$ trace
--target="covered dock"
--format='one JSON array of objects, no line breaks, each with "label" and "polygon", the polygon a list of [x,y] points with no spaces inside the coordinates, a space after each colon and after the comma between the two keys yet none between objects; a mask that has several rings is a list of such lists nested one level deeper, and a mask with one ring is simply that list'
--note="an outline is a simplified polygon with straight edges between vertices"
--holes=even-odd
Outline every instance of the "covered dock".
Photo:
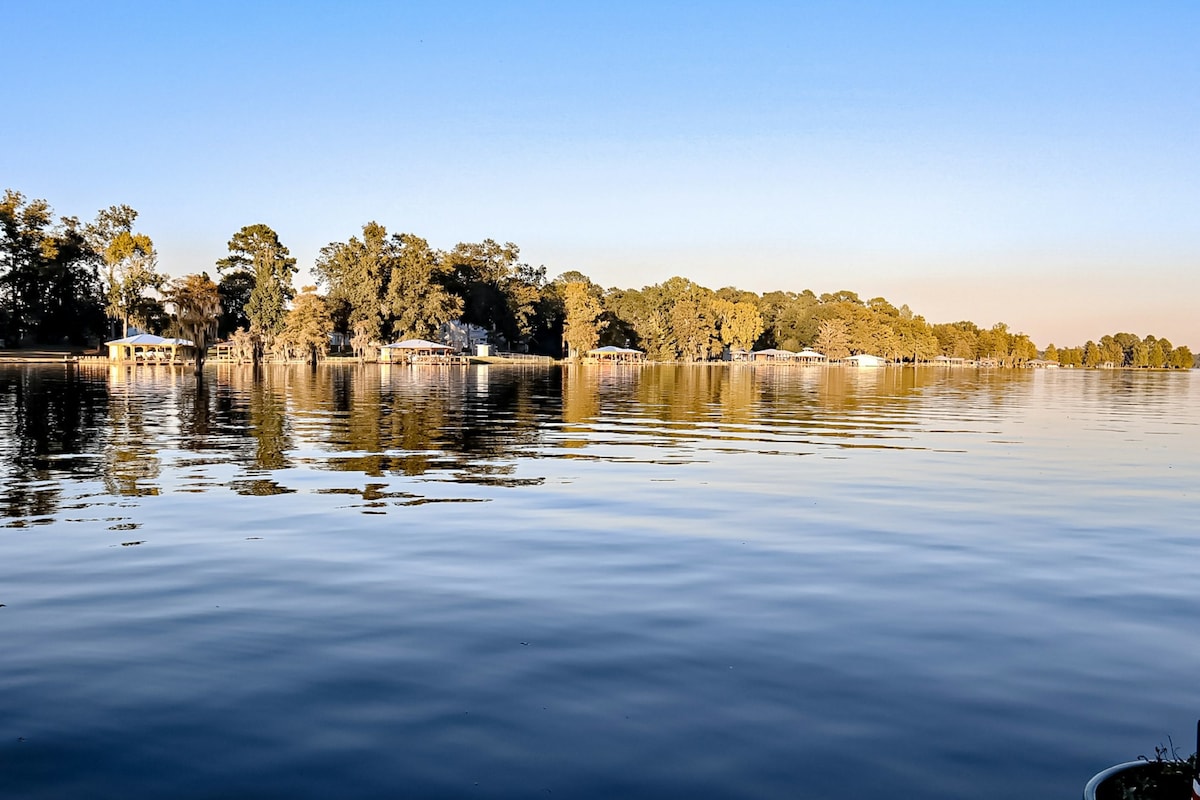
[{"label": "covered dock", "polygon": [[772,348],[755,351],[750,352],[750,357],[753,362],[780,363],[791,362],[797,354],[793,351],[784,349]]},{"label": "covered dock", "polygon": [[645,352],[636,349],[620,347],[609,345],[587,351],[588,360],[597,363],[640,363],[645,361]]},{"label": "covered dock", "polygon": [[827,362],[827,356],[814,350],[806,349],[795,354],[793,358],[797,363],[810,365],[817,364],[823,364]]},{"label": "covered dock", "polygon": [[184,339],[163,337],[144,333],[106,342],[110,361],[154,364],[163,363],[176,364],[185,362],[192,354],[193,342]]},{"label": "covered dock", "polygon": [[454,347],[422,339],[409,339],[386,345],[380,347],[380,363],[432,364],[437,365],[464,364],[470,361],[464,356],[456,355]]}]

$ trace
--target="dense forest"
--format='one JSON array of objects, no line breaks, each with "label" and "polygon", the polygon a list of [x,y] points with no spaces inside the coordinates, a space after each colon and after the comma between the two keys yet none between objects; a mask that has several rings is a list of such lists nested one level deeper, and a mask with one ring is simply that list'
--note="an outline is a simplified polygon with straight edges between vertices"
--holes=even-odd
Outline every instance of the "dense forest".
[{"label": "dense forest", "polygon": [[138,213],[124,204],[108,207],[90,221],[55,216],[49,204],[7,189],[0,204],[0,337],[6,346],[69,343],[82,346],[125,334],[131,328],[182,335],[201,343],[221,339],[257,356],[266,351],[322,355],[329,332],[345,332],[357,350],[407,337],[435,338],[442,325],[455,320],[483,327],[500,347],[560,357],[608,344],[638,348],[654,361],[704,361],[730,350],[814,348],[833,359],[866,352],[897,361],[920,362],[939,357],[990,360],[1014,367],[1040,358],[1066,366],[1101,367],[1192,368],[1195,360],[1189,348],[1158,337],[1116,333],[1074,347],[1039,346],[1001,322],[986,328],[969,321],[931,324],[904,304],[898,307],[881,296],[864,300],[850,290],[827,293],[780,291],[758,294],[729,287],[712,290],[680,276],[640,289],[603,288],[575,270],[548,280],[546,268],[522,263],[517,245],[489,240],[438,250],[416,234],[390,232],[372,221],[354,235],[323,247],[311,269],[319,285],[295,290],[296,261],[271,227],[253,223],[232,234],[226,253],[214,254],[215,282],[207,273],[170,279],[160,271],[152,237],[135,229]]}]

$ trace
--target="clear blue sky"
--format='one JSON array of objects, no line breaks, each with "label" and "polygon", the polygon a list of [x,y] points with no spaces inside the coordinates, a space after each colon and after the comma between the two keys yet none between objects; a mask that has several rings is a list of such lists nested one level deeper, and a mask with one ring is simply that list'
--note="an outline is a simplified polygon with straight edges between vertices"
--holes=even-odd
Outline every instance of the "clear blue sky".
[{"label": "clear blue sky", "polygon": [[1200,350],[1200,316],[1191,310],[1200,292],[1200,3],[1002,2],[574,3],[10,2],[1,15],[7,96],[0,112],[0,186],[49,200],[58,213],[90,218],[100,207],[123,202],[141,211],[139,226],[159,245],[161,266],[173,275],[209,269],[238,227],[262,221],[276,229],[306,270],[323,244],[355,235],[367,220],[426,237],[437,248],[488,237],[520,244],[524,260],[546,266],[551,276],[577,268],[605,286],[639,287],[681,274],[713,288],[850,290],[907,304],[932,321],[1006,322],[1045,343],[1074,344],[1117,330],[1162,335]]}]

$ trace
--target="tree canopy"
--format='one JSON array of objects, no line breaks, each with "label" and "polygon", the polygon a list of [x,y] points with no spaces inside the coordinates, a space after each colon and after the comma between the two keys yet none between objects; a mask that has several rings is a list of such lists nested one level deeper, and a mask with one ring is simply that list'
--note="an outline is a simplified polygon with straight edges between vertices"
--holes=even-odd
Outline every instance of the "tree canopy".
[{"label": "tree canopy", "polygon": [[[273,229],[262,223],[244,226],[229,239],[227,255],[217,260],[219,285],[204,276],[187,276],[164,289],[178,328],[192,331],[196,340],[219,335],[253,343],[256,359],[287,332],[277,351],[315,353],[332,329],[352,336],[359,357],[386,340],[439,337],[446,323],[478,325],[500,346],[557,356],[585,352],[600,344],[640,348],[653,360],[704,361],[729,350],[814,348],[833,358],[864,352],[914,364],[942,356],[1019,366],[1039,358],[1039,350],[1030,337],[1000,321],[986,328],[970,321],[930,323],[907,306],[879,296],[864,300],[849,288],[826,292],[780,290],[759,294],[728,285],[714,291],[680,275],[642,288],[602,288],[574,269],[547,283],[545,267],[523,263],[518,245],[489,238],[440,250],[415,233],[393,233],[371,220],[358,234],[323,247],[312,269],[326,296],[309,291],[297,296],[292,284],[298,265]],[[112,205],[85,224],[72,217],[56,218],[46,200],[30,200],[10,188],[0,202],[0,336],[5,342],[70,340],[80,342],[102,333],[105,310],[127,333],[131,324],[160,331],[170,323],[157,292],[165,287],[152,237],[134,229],[139,213],[127,205]],[[1071,367],[1191,368],[1196,360],[1190,349],[1156,336],[1118,332],[1075,346],[1047,345],[1040,360]]]},{"label": "tree canopy", "polygon": [[251,334],[266,347],[270,347],[274,339],[283,328],[288,302],[296,295],[291,281],[297,270],[295,258],[291,257],[288,248],[281,243],[275,231],[265,224],[258,223],[241,228],[228,242],[229,255],[216,261],[218,272],[234,274],[241,272],[248,273],[254,280],[243,310]]},{"label": "tree canopy", "polygon": [[463,299],[448,288],[450,277],[443,254],[431,248],[425,239],[406,233],[388,235],[385,226],[370,222],[363,226],[362,238],[352,237],[346,242],[335,242],[323,248],[315,266],[318,281],[327,288],[330,302],[345,309],[342,322],[346,329],[374,341],[390,338],[432,338],[442,325],[460,317],[464,308]]},{"label": "tree canopy", "polygon": [[218,286],[205,274],[193,274],[177,279],[170,284],[166,294],[167,300],[174,308],[176,324],[183,337],[193,342],[195,355],[195,372],[201,374],[208,346],[215,340],[221,308]]},{"label": "tree canopy", "polygon": [[277,339],[276,346],[282,351],[284,360],[304,360],[314,364],[325,356],[328,346],[328,338],[332,330],[332,322],[325,299],[315,293],[316,287],[305,287],[302,293],[296,297],[292,308],[286,316],[285,323]]},{"label": "tree canopy", "polygon": [[87,228],[74,217],[55,218],[53,210],[45,200],[28,200],[20,193],[9,189],[0,200],[0,338],[10,345],[28,341],[48,343],[62,341],[81,343],[91,336],[103,334],[103,303],[99,271],[100,258],[87,234]]}]

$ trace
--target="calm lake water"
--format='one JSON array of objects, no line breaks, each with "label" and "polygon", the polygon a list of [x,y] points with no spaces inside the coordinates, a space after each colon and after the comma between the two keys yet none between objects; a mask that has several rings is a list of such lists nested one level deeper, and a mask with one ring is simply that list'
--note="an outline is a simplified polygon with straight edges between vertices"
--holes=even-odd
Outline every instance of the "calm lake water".
[{"label": "calm lake water", "polygon": [[0,368],[0,797],[497,798],[1072,798],[1099,768],[1147,753],[1170,736],[1188,753],[1200,703],[1200,383],[1194,373],[713,367],[412,369],[407,367],[209,368],[201,385],[185,371],[58,366]]}]

